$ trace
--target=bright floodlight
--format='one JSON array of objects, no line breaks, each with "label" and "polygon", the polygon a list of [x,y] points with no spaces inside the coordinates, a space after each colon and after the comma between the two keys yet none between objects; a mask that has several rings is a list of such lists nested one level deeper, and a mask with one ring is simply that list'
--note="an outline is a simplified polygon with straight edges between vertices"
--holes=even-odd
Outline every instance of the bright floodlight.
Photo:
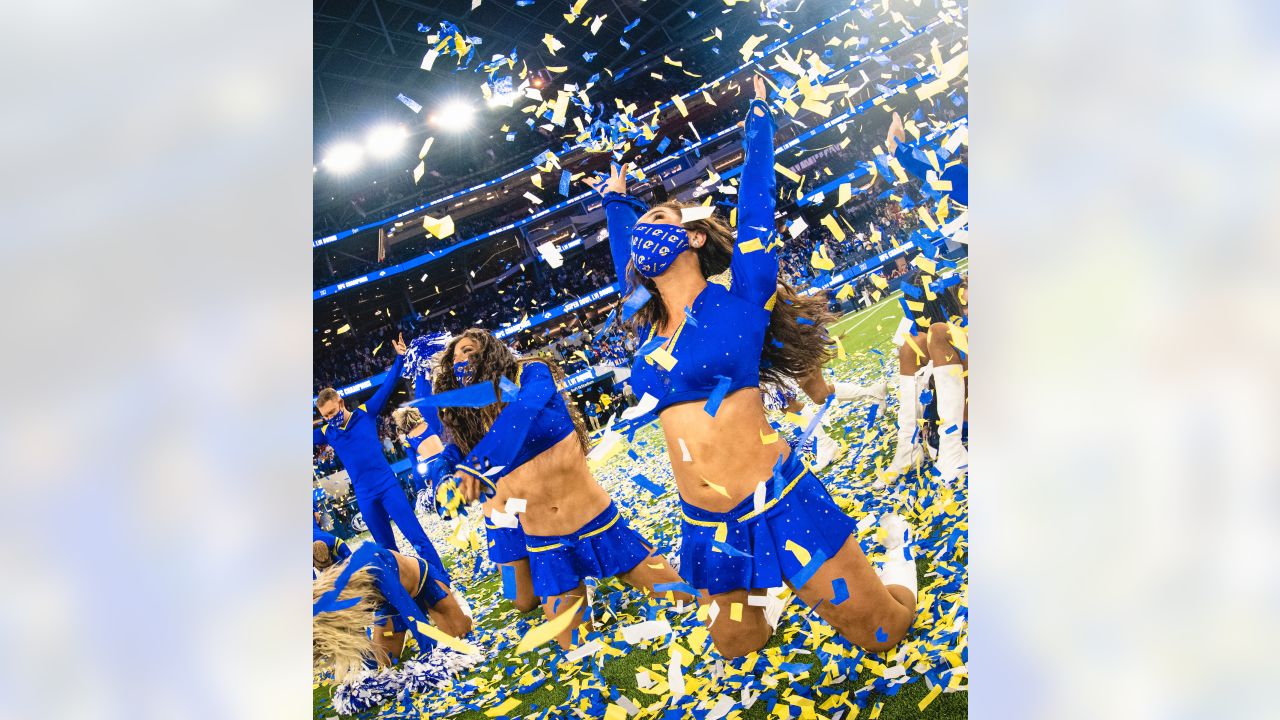
[{"label": "bright floodlight", "polygon": [[358,145],[348,142],[335,145],[330,148],[323,161],[324,166],[333,172],[342,173],[350,172],[360,165],[363,158],[364,150]]},{"label": "bright floodlight", "polygon": [[403,126],[385,126],[374,129],[368,136],[366,144],[370,153],[375,157],[386,158],[395,154],[403,147],[407,134]]},{"label": "bright floodlight", "polygon": [[448,131],[461,131],[469,128],[474,118],[475,110],[474,106],[467,102],[458,100],[447,103],[431,118],[432,123],[441,128]]}]

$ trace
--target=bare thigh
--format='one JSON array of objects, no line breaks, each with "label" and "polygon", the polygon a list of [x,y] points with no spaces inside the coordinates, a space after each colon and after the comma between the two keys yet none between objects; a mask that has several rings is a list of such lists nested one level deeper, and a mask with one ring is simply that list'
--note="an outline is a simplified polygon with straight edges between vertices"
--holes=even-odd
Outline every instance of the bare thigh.
[{"label": "bare thigh", "polygon": [[[812,577],[800,588],[793,588],[800,599],[811,607],[817,606],[816,612],[852,643],[868,651],[879,652],[893,647],[904,637],[914,622],[915,614],[914,598],[906,588],[895,586],[893,592],[883,584],[862,551],[855,536],[850,535],[836,556],[823,563]],[[832,603],[835,593],[833,582],[841,578],[845,581],[849,597],[838,605]]]},{"label": "bare thigh", "polygon": [[658,594],[654,589],[656,585],[683,582],[683,580],[662,555],[652,554],[630,570],[619,575],[622,580],[635,587],[641,588],[651,593],[685,602],[693,602],[698,599],[686,592],[676,591],[664,591]]},{"label": "bare thigh", "polygon": [[928,349],[925,334],[913,336],[908,335],[906,340],[900,348],[898,353],[900,373],[904,375],[913,375],[929,362]]},{"label": "bare thigh", "polygon": [[514,591],[515,596],[511,601],[518,611],[522,613],[527,613],[538,607],[538,599],[533,590],[530,564],[527,557],[513,562],[500,564],[501,566],[511,568],[514,581]]},{"label": "bare thigh", "polygon": [[463,611],[454,593],[440,581],[436,580],[437,585],[448,594],[428,610],[428,614],[433,624],[445,633],[458,638],[464,637],[470,633],[472,626],[472,621]]},{"label": "bare thigh", "polygon": [[708,627],[711,638],[720,654],[728,658],[739,657],[759,650],[766,645],[774,630],[767,623],[762,607],[748,604],[749,596],[765,596],[765,591],[740,589],[708,596],[703,602],[715,604],[718,608],[718,614]]}]

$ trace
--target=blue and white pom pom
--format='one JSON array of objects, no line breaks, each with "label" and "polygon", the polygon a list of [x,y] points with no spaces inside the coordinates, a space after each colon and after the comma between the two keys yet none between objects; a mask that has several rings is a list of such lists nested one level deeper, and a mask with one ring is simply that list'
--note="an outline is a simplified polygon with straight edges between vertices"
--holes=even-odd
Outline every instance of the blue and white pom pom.
[{"label": "blue and white pom pom", "polygon": [[419,376],[430,376],[434,369],[436,357],[447,347],[449,342],[453,339],[451,334],[447,332],[438,332],[417,337],[410,342],[405,355],[405,359],[402,371],[402,377],[406,379],[413,379]]},{"label": "blue and white pom pom", "polygon": [[332,707],[339,715],[352,715],[381,706],[397,698],[406,698],[410,695],[425,692],[450,680],[460,671],[474,666],[485,659],[482,655],[465,655],[447,649],[436,647],[414,659],[389,668],[364,670],[352,676],[345,682],[335,686],[332,696]]}]

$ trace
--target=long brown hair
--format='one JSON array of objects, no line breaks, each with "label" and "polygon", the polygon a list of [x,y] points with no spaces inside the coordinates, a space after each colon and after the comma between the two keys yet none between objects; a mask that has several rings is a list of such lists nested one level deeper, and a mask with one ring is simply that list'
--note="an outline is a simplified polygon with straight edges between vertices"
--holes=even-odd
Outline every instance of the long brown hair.
[{"label": "long brown hair", "polygon": [[[520,370],[528,362],[541,362],[548,366],[565,402],[584,453],[589,450],[585,425],[576,405],[563,389],[564,373],[557,363],[549,358],[535,357],[518,358],[511,349],[486,330],[479,328],[471,328],[452,339],[438,360],[433,381],[433,391],[439,393],[462,387],[453,372],[454,356],[457,343],[466,337],[476,343],[480,349],[469,357],[469,363],[474,367],[472,383],[490,381],[498,393],[502,376],[517,382]],[[440,407],[438,414],[450,441],[457,445],[464,454],[469,454],[485,435],[506,404],[499,401],[483,407]]]},{"label": "long brown hair", "polygon": [[[779,279],[775,301],[761,356],[760,380],[763,384],[778,385],[787,379],[801,380],[830,361],[835,354],[826,326],[836,319],[830,311],[825,290],[806,296],[798,294],[791,286]],[[704,219],[683,221],[684,230],[703,232],[708,240],[703,246],[695,249],[703,277],[708,278],[723,273],[729,269],[735,242],[735,231],[715,213]],[[626,268],[630,286],[644,286],[652,297],[635,313],[630,322],[632,328],[666,326],[669,316],[655,283],[638,272],[632,262]],[[694,205],[672,200],[652,206],[670,209],[678,213],[684,208]]]}]

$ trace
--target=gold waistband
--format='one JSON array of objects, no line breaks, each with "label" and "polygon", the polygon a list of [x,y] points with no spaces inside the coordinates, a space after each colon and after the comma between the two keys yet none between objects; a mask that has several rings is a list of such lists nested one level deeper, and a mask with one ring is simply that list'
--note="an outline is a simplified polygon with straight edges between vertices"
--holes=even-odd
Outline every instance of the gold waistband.
[{"label": "gold waistband", "polygon": [[[766,512],[789,494],[804,475],[811,471],[801,458],[802,469],[783,489],[776,497],[767,501],[758,509],[753,509],[745,513],[740,517],[731,521],[737,523],[745,522]],[[681,513],[684,521],[697,526],[719,528],[723,526],[727,528],[727,521],[711,521],[695,519],[689,516],[682,507]]]},{"label": "gold waistband", "polygon": [[[620,514],[615,513],[614,517],[607,523],[601,527],[581,534],[577,539],[583,539],[595,536],[604,532],[614,525],[621,518]],[[554,543],[547,545],[539,546],[525,545],[528,552],[541,552],[563,547],[563,543]]]}]

